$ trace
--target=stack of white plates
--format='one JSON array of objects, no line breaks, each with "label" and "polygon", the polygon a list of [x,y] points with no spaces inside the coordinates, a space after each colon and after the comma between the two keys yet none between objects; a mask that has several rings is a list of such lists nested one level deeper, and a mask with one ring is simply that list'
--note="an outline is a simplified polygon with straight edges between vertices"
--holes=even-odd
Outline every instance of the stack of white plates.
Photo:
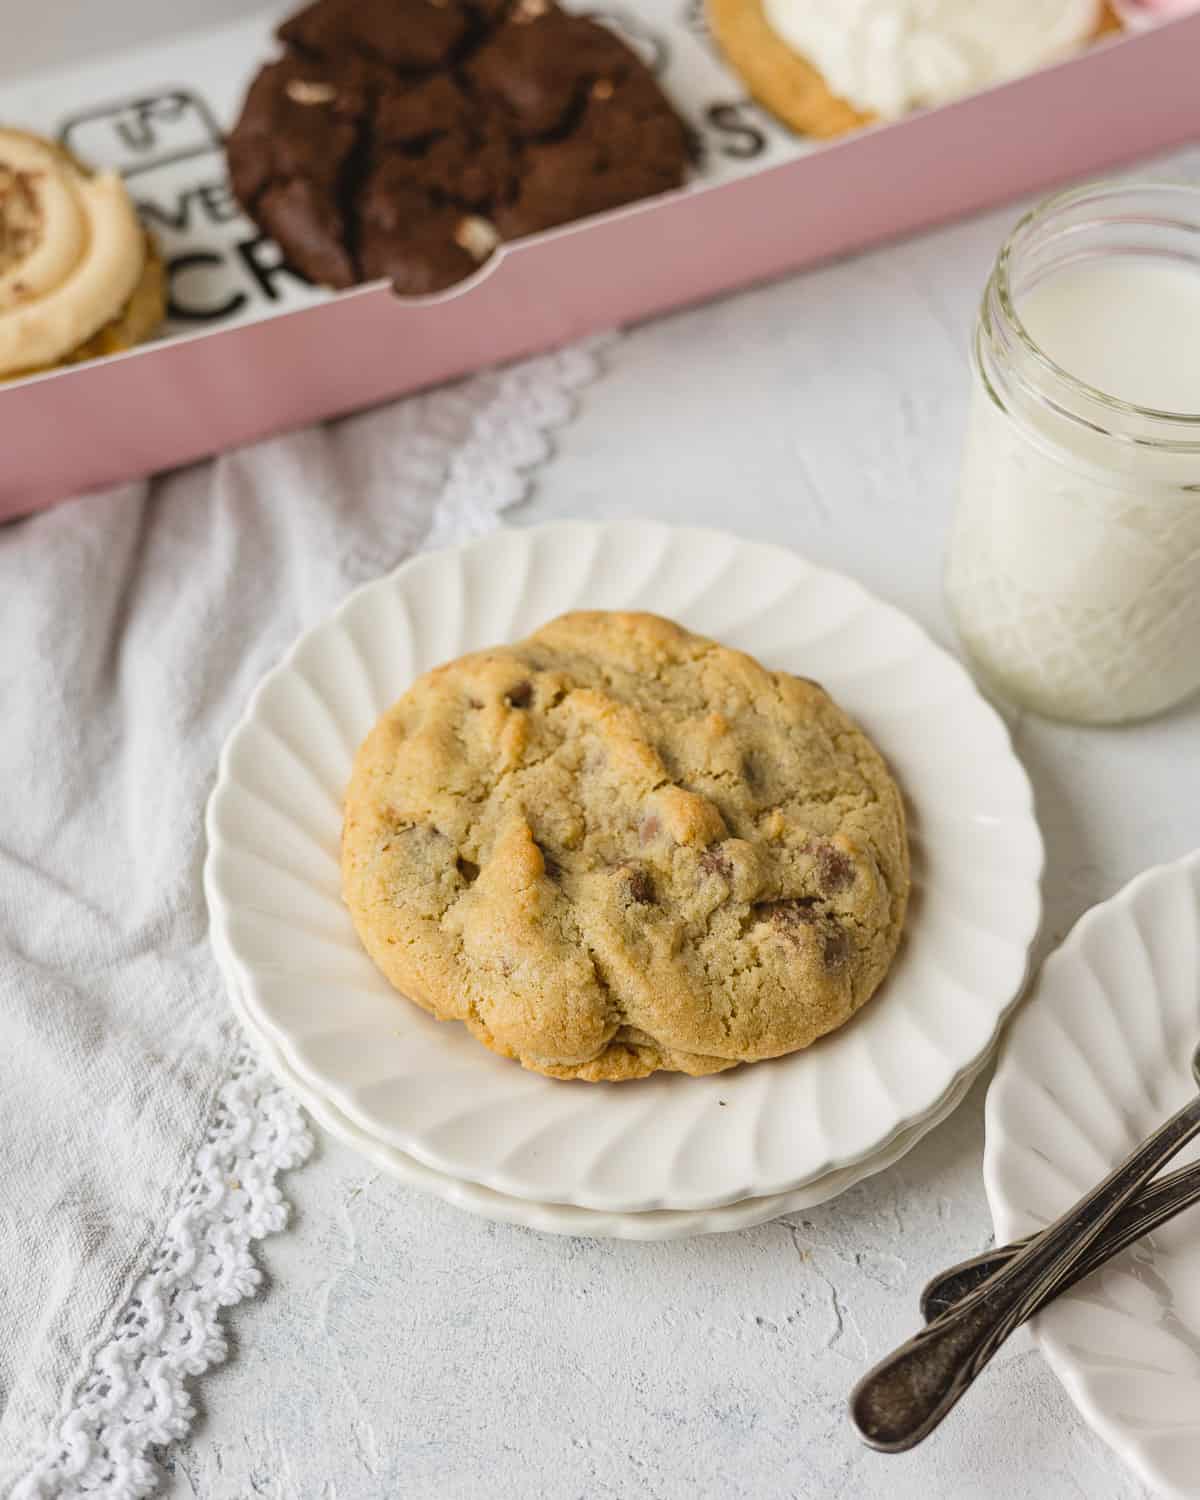
[{"label": "stack of white plates", "polygon": [[[209,809],[206,878],[214,944],[238,1012],[269,1063],[326,1127],[403,1180],[477,1213],[554,1232],[652,1239],[739,1228],[825,1200],[895,1160],[957,1104],[986,1058],[1003,1017],[1020,990],[1039,918],[1042,851],[1028,783],[1002,725],[959,666],[906,618],[848,581],[783,550],[712,532],[641,523],[568,524],[498,534],[463,548],[423,556],[354,594],[333,617],[309,633],[264,681],[226,747]],[[360,947],[338,889],[341,799],[356,748],[379,714],[422,672],[463,652],[518,638],[559,612],[579,607],[652,609],[783,669],[819,679],[879,745],[907,796],[915,887],[905,942],[883,989],[850,1024],[802,1053],[704,1079],[664,1075],[633,1084],[588,1085],[547,1080],[487,1052],[459,1026],[440,1024],[389,988]]]}]

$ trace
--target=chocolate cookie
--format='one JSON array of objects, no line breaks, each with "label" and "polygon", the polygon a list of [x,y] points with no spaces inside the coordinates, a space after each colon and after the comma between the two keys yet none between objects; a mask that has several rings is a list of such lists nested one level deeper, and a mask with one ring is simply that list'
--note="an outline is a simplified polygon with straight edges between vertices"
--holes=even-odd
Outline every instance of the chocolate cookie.
[{"label": "chocolate cookie", "polygon": [[703,1074],[800,1049],[847,1020],[879,986],[897,949],[908,893],[908,859],[902,803],[880,755],[818,685],[780,673],[653,615],[594,612],[565,615],[518,644],[470,655],[424,676],[383,716],[358,753],[346,800],[342,863],[344,890],[358,933],[376,964],[397,989],[443,1019],[459,1019],[486,1045],[536,1071],[563,1078],[621,1081],[664,1069]]},{"label": "chocolate cookie", "polygon": [[680,185],[687,161],[686,132],[645,65],[616,36],[591,20],[566,14],[547,0],[318,0],[278,29],[286,53],[256,76],[226,146],[232,185],[237,198],[305,276],[336,288],[386,276],[402,293],[438,291],[470,274],[503,239],[528,234]]}]

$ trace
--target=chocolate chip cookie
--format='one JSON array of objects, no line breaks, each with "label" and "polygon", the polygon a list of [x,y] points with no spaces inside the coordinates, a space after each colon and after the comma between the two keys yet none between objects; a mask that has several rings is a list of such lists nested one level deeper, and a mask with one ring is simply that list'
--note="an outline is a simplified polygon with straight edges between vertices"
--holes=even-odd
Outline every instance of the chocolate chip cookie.
[{"label": "chocolate chip cookie", "polygon": [[764,668],[754,660],[653,615],[590,612],[565,615],[516,645],[471,654],[425,675],[381,718],[358,753],[346,799],[342,857],[344,893],[363,944],[392,985],[440,1018],[459,1020],[493,1050],[553,1077],[618,1082],[665,1069],[699,1075],[800,1049],[845,1022],[877,989],[897,950],[908,896],[908,858],[902,801],[879,753],[818,684]]},{"label": "chocolate chip cookie", "polygon": [[706,0],[706,13],[710,31],[720,50],[759,102],[796,131],[819,138],[835,137],[872,122],[871,116],[834,94],[818,69],[784,42],[770,27],[761,0]]},{"label": "chocolate chip cookie", "polygon": [[278,242],[292,264],[311,280],[339,288],[384,276],[410,295],[439,290],[469,275],[499,243],[667,190],[682,183],[687,159],[686,132],[649,71],[621,39],[593,21],[564,13],[549,0],[319,0],[278,28],[286,52],[256,76],[226,147],[233,190],[248,213]]}]

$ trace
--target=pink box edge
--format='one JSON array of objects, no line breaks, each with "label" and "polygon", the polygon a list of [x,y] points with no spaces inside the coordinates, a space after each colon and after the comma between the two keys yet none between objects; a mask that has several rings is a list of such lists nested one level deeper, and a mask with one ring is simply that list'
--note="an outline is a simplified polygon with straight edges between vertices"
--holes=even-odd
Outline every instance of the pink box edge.
[{"label": "pink box edge", "polygon": [[27,514],[73,495],[192,461],[298,426],[382,402],[476,369],[543,350],[600,329],[639,320],[891,239],[1193,139],[1200,133],[1200,91],[1194,86],[1200,51],[1200,14],[1097,46],[1078,58],[931,112],[846,137],[788,163],[770,165],[728,182],[675,193],[511,245],[473,280],[438,298],[404,302],[384,287],[367,288],[236,327],[191,336],[0,388],[6,461],[0,474],[0,521]]}]

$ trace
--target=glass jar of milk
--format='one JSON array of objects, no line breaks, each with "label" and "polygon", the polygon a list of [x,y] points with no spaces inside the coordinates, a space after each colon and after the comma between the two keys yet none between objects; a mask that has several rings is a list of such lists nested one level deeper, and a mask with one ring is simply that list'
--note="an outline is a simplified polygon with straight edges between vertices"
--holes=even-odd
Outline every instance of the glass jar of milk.
[{"label": "glass jar of milk", "polygon": [[948,559],[947,592],[962,641],[980,676],[1003,695],[1048,715],[1080,722],[1109,723],[1151,715],[1200,688],[1200,187],[1162,183],[1136,185],[1111,183],[1065,193],[1025,216],[1003,246],[984,295],[973,342],[973,391],[957,515]]}]

